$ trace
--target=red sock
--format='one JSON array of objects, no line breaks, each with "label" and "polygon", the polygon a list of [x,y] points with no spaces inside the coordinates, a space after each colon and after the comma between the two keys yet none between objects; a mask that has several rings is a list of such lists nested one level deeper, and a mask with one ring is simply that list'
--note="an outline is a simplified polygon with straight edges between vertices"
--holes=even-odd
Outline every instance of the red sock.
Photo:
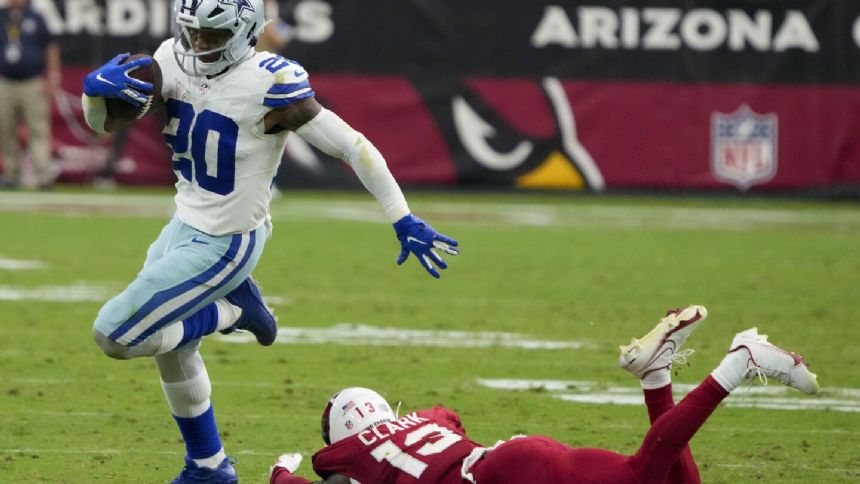
[{"label": "red sock", "polygon": [[672,390],[671,384],[655,389],[643,389],[645,399],[645,403],[648,411],[650,421],[652,424],[664,413],[675,406]]},{"label": "red sock", "polygon": [[[700,484],[701,480],[699,472],[688,444],[683,450],[680,455],[677,462],[673,465],[665,482],[667,484]],[[643,389],[645,401],[649,416],[650,421],[652,424],[663,414],[675,406],[671,383],[665,386],[655,389]]]},{"label": "red sock", "polygon": [[[681,458],[689,441],[728,393],[710,376],[710,375],[677,405],[667,410],[653,422],[639,450],[630,460],[631,469],[643,483],[663,483],[669,475],[670,470]],[[653,395],[655,410],[659,410],[661,405],[665,408],[666,400],[666,391],[671,392],[671,388],[664,387],[652,391],[661,392]],[[690,467],[694,467],[691,454],[688,454]],[[683,479],[694,479],[685,473]],[[649,398],[646,391],[646,403]]]}]

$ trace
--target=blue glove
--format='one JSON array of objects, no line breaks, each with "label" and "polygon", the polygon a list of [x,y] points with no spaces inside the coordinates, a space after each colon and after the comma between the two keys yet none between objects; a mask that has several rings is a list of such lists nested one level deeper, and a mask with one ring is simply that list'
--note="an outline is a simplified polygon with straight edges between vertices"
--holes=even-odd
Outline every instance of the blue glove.
[{"label": "blue glove", "polygon": [[148,100],[147,95],[153,88],[151,83],[141,81],[129,76],[130,72],[142,66],[149,65],[153,60],[149,57],[142,57],[125,64],[121,63],[131,56],[128,52],[115,57],[102,66],[88,74],[84,80],[84,93],[89,97],[118,98],[137,107],[144,105]]},{"label": "blue glove", "polygon": [[401,252],[397,260],[398,266],[406,261],[410,253],[414,253],[419,262],[427,271],[431,275],[436,278],[440,278],[438,271],[433,267],[433,263],[441,269],[446,269],[447,265],[444,261],[433,249],[438,249],[450,255],[459,255],[458,242],[435,231],[431,226],[421,219],[413,215],[409,214],[393,224],[398,239],[401,245]]}]

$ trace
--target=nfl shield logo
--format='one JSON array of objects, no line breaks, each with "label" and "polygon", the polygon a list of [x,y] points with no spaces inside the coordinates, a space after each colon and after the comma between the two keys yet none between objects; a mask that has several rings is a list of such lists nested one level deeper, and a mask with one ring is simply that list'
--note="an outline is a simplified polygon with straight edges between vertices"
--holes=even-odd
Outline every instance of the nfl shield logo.
[{"label": "nfl shield logo", "polygon": [[713,174],[718,180],[732,184],[741,190],[746,190],[753,185],[764,183],[772,179],[777,171],[778,116],[774,113],[760,115],[752,111],[747,105],[743,105],[733,114],[713,113],[711,119],[711,168]]}]

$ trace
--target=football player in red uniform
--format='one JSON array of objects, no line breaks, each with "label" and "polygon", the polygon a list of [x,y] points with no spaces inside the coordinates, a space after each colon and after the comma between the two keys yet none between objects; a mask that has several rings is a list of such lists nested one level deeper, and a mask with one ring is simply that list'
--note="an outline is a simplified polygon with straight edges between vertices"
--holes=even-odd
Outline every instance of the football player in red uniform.
[{"label": "football player in red uniform", "polygon": [[[519,484],[535,482],[618,483],[699,483],[700,478],[687,444],[723,399],[746,379],[766,376],[811,395],[819,390],[816,374],[810,372],[802,356],[777,348],[754,328],[737,334],[722,362],[703,382],[676,405],[672,401],[671,368],[673,362],[685,361],[691,350],[680,351],[681,346],[692,331],[705,319],[707,312],[703,306],[691,306],[682,310],[672,310],[644,337],[621,347],[620,365],[640,379],[652,424],[637,452],[631,456],[593,448],[573,448],[545,436],[520,436],[486,447],[469,439],[456,413],[443,407],[417,411],[399,418],[382,396],[367,388],[347,388],[329,399],[322,418],[322,433],[326,446],[313,456],[313,468],[325,484],[377,484],[438,483]],[[293,475],[301,460],[300,454],[283,454],[271,469],[270,484],[306,484],[312,481]]]}]

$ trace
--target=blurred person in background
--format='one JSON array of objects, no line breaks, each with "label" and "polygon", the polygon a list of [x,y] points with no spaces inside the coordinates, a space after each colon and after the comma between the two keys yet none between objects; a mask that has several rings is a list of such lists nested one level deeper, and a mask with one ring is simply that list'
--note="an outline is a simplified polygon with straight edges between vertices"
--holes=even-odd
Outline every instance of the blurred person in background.
[{"label": "blurred person in background", "polygon": [[255,50],[258,52],[268,51],[274,53],[282,53],[293,35],[293,30],[291,26],[280,17],[278,3],[274,0],[267,0],[265,3],[265,13],[267,21],[266,25],[255,46]]},{"label": "blurred person in background", "polygon": [[[265,28],[258,39],[254,48],[258,52],[268,52],[282,54],[293,35],[293,29],[287,22],[280,17],[278,3],[274,0],[265,0],[265,14],[267,21]],[[273,198],[280,196],[280,190],[277,185],[277,181],[280,177],[283,170],[284,162],[288,156],[285,152],[282,162],[274,179],[271,186],[271,190]]]},{"label": "blurred person in background", "polygon": [[4,167],[2,187],[18,187],[21,183],[21,161],[24,155],[17,141],[18,114],[22,116],[27,127],[28,143],[37,177],[37,187],[48,188],[53,184],[53,176],[50,164],[50,137],[51,132],[50,101],[58,90],[61,82],[61,66],[59,45],[53,39],[42,16],[31,8],[29,0],[9,0],[6,9],[0,9],[0,81],[0,143],[3,147]]}]

